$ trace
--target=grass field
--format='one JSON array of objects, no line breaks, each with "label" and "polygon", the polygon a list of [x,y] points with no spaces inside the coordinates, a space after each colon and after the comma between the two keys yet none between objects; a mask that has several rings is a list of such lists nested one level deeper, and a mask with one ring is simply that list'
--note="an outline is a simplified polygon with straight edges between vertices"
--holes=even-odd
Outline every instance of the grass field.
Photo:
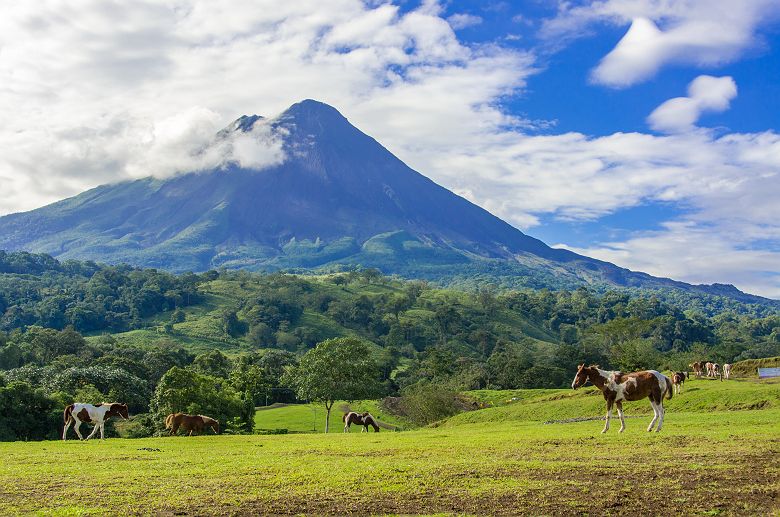
[{"label": "grass field", "polygon": [[[552,416],[593,416],[602,414],[598,396],[564,391],[528,392],[507,405],[504,392],[482,393],[506,405],[460,415],[437,427],[405,432],[309,434],[254,436],[217,436],[107,440],[0,444],[0,514],[45,513],[69,515],[110,513],[167,514],[434,514],[637,514],[780,515],[780,383],[743,380],[730,382],[696,381],[670,403],[663,432],[654,434],[644,432],[649,416],[642,410],[646,402],[627,405],[628,427],[625,433],[600,434],[602,422],[590,421],[562,424],[544,424]],[[267,417],[290,422],[295,419],[282,408],[267,410]],[[746,404],[719,403],[733,393]]]}]

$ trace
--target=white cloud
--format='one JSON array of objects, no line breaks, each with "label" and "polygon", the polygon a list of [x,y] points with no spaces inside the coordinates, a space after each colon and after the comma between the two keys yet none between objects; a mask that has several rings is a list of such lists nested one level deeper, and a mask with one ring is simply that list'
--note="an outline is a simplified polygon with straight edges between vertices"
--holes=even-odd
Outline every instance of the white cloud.
[{"label": "white cloud", "polygon": [[606,55],[594,69],[591,77],[594,82],[612,87],[625,87],[649,79],[662,67],[671,64],[684,64],[702,67],[712,67],[733,61],[748,50],[760,44],[759,28],[780,16],[780,7],[775,0],[742,0],[737,4],[729,0],[691,0],[671,2],[664,0],[603,0],[583,4],[563,3],[557,16],[545,23],[541,35],[557,45],[589,34],[589,28],[598,23],[608,23],[620,26],[631,24],[627,32],[611,52]]},{"label": "white cloud", "polygon": [[458,13],[448,17],[447,20],[451,26],[454,30],[458,30],[477,25],[481,24],[484,21],[481,17],[464,13]]},{"label": "white cloud", "polygon": [[730,101],[737,96],[737,86],[732,77],[717,77],[702,75],[695,79],[688,85],[688,97],[679,97],[668,100],[655,109],[648,117],[648,123],[654,130],[666,132],[677,132],[688,131],[692,129],[702,114],[706,112],[722,112],[729,108]]},{"label": "white cloud", "polygon": [[575,248],[563,245],[559,246],[600,259],[620,264],[633,269],[644,271],[657,276],[668,277],[696,284],[717,282],[735,284],[744,291],[773,298],[780,299],[780,275],[777,266],[780,262],[780,252],[764,249],[753,249],[745,246],[745,239],[740,234],[722,233],[715,228],[704,226],[688,220],[665,223],[663,230],[641,233],[623,242],[600,243],[588,248]]}]

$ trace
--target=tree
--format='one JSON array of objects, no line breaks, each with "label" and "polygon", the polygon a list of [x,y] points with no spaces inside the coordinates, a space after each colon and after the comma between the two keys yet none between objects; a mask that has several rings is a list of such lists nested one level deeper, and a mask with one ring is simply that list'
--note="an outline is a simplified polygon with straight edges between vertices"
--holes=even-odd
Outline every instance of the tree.
[{"label": "tree", "polygon": [[380,389],[378,368],[366,343],[356,338],[348,337],[328,339],[322,342],[303,356],[298,366],[289,370],[282,379],[284,383],[293,387],[300,399],[315,401],[324,403],[326,410],[325,433],[329,431],[329,418],[334,402],[338,400],[352,401],[378,396]]}]

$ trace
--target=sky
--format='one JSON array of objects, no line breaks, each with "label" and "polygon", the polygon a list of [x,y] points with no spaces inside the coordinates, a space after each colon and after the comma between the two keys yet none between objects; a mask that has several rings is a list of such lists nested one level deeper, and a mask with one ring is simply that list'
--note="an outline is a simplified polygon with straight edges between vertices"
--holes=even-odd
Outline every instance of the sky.
[{"label": "sky", "polygon": [[[544,242],[637,270],[694,283],[730,283],[748,292],[780,299],[780,0],[435,1],[269,0],[239,3],[224,0],[182,1],[41,0],[4,5],[0,30],[0,214],[29,210],[105,183],[149,176],[164,177],[209,166],[195,159],[218,131],[243,114],[276,115],[297,101],[311,97],[329,104],[415,169]],[[284,159],[277,149],[252,149],[249,141],[240,151],[259,166]]]}]

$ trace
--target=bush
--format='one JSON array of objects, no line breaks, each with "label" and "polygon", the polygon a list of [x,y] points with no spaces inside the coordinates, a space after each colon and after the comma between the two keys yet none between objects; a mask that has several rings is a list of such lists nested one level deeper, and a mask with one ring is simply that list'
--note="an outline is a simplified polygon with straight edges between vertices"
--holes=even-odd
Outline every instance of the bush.
[{"label": "bush", "polygon": [[399,406],[401,411],[406,418],[416,425],[423,426],[457,414],[461,410],[457,398],[457,392],[446,385],[429,383],[419,383],[403,389]]}]

